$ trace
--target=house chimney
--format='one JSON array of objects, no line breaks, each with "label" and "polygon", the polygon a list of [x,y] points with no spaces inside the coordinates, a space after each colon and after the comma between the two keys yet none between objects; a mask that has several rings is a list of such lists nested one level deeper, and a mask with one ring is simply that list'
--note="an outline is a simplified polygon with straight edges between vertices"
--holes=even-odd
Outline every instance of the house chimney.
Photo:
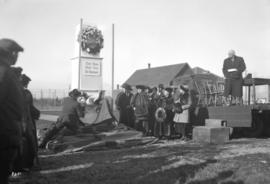
[{"label": "house chimney", "polygon": [[148,63],[148,69],[152,68],[151,67],[151,63]]}]

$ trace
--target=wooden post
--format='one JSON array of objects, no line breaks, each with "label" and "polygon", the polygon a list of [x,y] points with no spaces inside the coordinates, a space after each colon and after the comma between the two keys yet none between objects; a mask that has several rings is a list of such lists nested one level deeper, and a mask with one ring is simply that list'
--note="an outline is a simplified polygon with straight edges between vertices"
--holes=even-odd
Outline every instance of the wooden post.
[{"label": "wooden post", "polygon": [[248,95],[247,93],[248,97],[248,105],[250,105],[250,97],[251,93],[250,95],[251,90],[250,92],[250,86],[248,86]]},{"label": "wooden post", "polygon": [[253,92],[253,104],[257,103],[256,102],[256,95],[255,82],[253,78],[252,82]]},{"label": "wooden post", "polygon": [[[81,43],[79,43],[79,58],[78,59],[79,65],[78,80],[78,90],[81,90]],[[80,35],[82,28],[83,24],[83,20],[81,17],[80,22],[80,28],[79,33]]]},{"label": "wooden post", "polygon": [[114,103],[113,95],[114,87],[114,24],[112,24],[112,89],[111,87],[112,93],[112,109],[113,111]]},{"label": "wooden post", "polygon": [[269,103],[270,101],[270,85],[268,85],[268,102],[266,103]]}]

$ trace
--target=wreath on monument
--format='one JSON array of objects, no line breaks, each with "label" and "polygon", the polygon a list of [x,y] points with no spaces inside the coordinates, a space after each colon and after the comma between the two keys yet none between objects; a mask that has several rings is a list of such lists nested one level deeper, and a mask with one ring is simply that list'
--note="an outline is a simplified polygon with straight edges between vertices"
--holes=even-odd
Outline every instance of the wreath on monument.
[{"label": "wreath on monument", "polygon": [[103,41],[104,41],[102,33],[97,27],[93,26],[88,26],[82,28],[78,36],[78,41],[81,45],[82,50],[90,54],[94,55],[98,54],[103,47]]}]

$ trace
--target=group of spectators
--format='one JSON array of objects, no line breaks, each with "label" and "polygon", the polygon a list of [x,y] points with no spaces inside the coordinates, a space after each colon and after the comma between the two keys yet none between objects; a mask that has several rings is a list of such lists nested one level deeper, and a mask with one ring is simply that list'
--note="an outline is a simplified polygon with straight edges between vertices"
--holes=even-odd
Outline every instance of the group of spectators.
[{"label": "group of spectators", "polygon": [[37,145],[36,128],[35,120],[39,119],[40,114],[39,110],[34,107],[33,102],[33,98],[31,92],[27,89],[28,85],[31,80],[27,75],[22,73],[23,69],[19,67],[12,66],[17,63],[18,54],[24,50],[20,45],[13,40],[9,39],[0,39],[0,184],[7,184],[10,175],[17,176],[22,173],[30,171],[33,167],[39,164],[37,155],[38,149]]},{"label": "group of spectators", "polygon": [[143,132],[143,136],[153,136],[157,137],[161,139],[169,139],[178,137],[184,140],[188,138],[187,132],[187,128],[190,122],[190,109],[194,108],[196,101],[196,94],[192,93],[194,91],[189,89],[188,85],[180,85],[176,87],[167,87],[165,88],[163,84],[159,84],[158,88],[156,87],[151,88],[147,86],[141,85],[136,85],[136,93],[133,93],[133,89],[130,85],[126,83],[122,85],[123,90],[117,95],[115,103],[120,115],[119,119],[119,123],[122,123],[129,127],[134,128],[139,131]]}]

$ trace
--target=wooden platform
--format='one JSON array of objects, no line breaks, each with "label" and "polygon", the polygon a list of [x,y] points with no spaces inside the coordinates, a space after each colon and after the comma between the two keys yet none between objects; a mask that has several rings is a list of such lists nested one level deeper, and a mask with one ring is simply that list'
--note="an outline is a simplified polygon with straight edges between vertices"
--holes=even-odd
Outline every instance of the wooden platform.
[{"label": "wooden platform", "polygon": [[251,127],[252,119],[252,106],[225,106],[227,107],[219,106],[221,107],[218,106],[214,107],[208,107],[209,119],[221,119],[227,121],[227,126],[230,127]]}]

